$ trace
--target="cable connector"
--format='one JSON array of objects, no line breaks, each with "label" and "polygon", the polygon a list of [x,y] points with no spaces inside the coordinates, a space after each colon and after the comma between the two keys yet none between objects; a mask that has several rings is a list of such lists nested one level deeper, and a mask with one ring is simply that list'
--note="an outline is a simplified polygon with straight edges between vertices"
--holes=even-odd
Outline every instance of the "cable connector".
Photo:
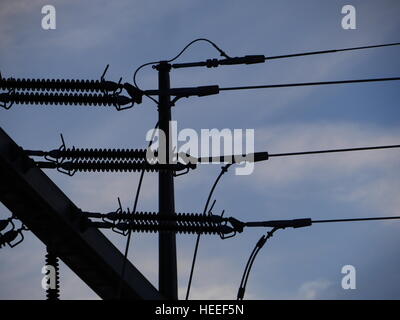
[{"label": "cable connector", "polygon": [[172,64],[172,68],[176,69],[180,68],[199,67],[215,68],[222,65],[229,65],[250,64],[263,63],[266,61],[266,57],[263,55],[248,55],[241,57],[237,57],[222,59],[207,59],[209,60],[199,62],[183,63]]},{"label": "cable connector", "polygon": [[140,104],[142,101],[143,93],[141,90],[134,86],[128,83],[124,83],[123,88],[124,86],[124,88],[135,103]]},{"label": "cable connector", "polygon": [[250,64],[263,63],[266,61],[266,57],[263,55],[247,55],[243,57],[237,57],[226,59],[219,60],[219,65],[227,65],[246,64]]},{"label": "cable connector", "polygon": [[303,218],[303,219],[281,220],[262,221],[258,222],[248,222],[244,223],[245,226],[250,227],[269,227],[282,229],[289,228],[298,228],[310,226],[312,225],[312,220],[309,218]]}]

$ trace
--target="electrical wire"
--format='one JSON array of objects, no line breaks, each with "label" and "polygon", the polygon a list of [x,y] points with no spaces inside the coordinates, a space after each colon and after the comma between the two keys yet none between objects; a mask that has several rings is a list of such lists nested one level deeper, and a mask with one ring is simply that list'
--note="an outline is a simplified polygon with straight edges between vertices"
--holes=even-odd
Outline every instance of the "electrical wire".
[{"label": "electrical wire", "polygon": [[195,161],[199,163],[216,163],[225,162],[231,159],[231,164],[233,164],[241,161],[258,162],[264,161],[268,160],[273,157],[279,157],[292,156],[303,155],[316,154],[331,153],[346,152],[361,151],[372,150],[385,149],[400,148],[400,145],[386,145],[382,146],[359,147],[347,148],[336,149],[318,150],[297,152],[281,153],[270,154],[266,151],[262,152],[256,152],[252,154],[238,155],[240,154],[232,155],[226,155],[215,157],[206,157],[194,158]]},{"label": "electrical wire", "polygon": [[229,59],[230,58],[232,58],[229,56],[220,48],[212,41],[208,39],[204,38],[200,38],[196,39],[187,44],[175,57],[169,60],[167,60],[168,63],[172,62],[179,58],[189,47],[195,43],[200,41],[204,41],[212,45],[220,54],[220,55]]},{"label": "electrical wire", "polygon": [[312,220],[312,223],[325,223],[344,222],[348,222],[367,221],[386,220],[396,220],[400,219],[400,216],[393,216],[389,217],[380,217],[362,218],[357,218],[339,219],[321,220]]},{"label": "electrical wire", "polygon": [[[190,273],[185,300],[188,300],[190,292],[193,274],[196,261],[199,244],[201,236],[199,233],[196,240],[195,246],[192,263]],[[210,191],[203,211],[204,216],[207,212],[208,207],[213,193],[218,183],[223,175],[227,172],[229,168],[232,164],[227,164],[221,168],[221,172],[220,173],[216,179]]]},{"label": "electrical wire", "polygon": [[268,240],[270,238],[273,236],[274,232],[278,230],[278,228],[274,228],[270,231],[266,233],[268,234],[262,236],[257,243],[254,248],[248,259],[245,269],[243,273],[240,285],[238,291],[237,296],[237,300],[243,300],[249,276],[254,262],[259,252]]},{"label": "electrical wire", "polygon": [[283,84],[267,85],[245,86],[235,87],[231,87],[219,88],[220,91],[247,90],[252,89],[280,88],[285,87],[291,87],[310,86],[323,85],[338,84],[359,83],[372,82],[391,81],[395,81],[400,80],[400,77],[390,77],[388,78],[383,78],[361,79],[344,80],[334,81],[313,82],[299,83],[289,83]]},{"label": "electrical wire", "polygon": [[[245,267],[241,280],[237,295],[237,300],[243,300],[249,276],[256,257],[269,238],[271,238],[276,231],[280,229],[284,229],[284,227],[275,227],[265,235],[262,236],[257,243],[254,248],[250,255]],[[348,222],[372,221],[383,220],[399,220],[400,216],[393,216],[389,217],[381,217],[359,218],[336,219],[322,220],[311,220],[311,224],[318,223],[325,223]]]},{"label": "electrical wire", "polygon": [[[213,46],[220,54],[222,56],[227,57],[225,58],[230,58],[226,53],[213,42],[211,40],[204,38],[199,38],[194,40],[189,43],[174,57],[173,58],[166,61],[168,63],[172,62],[179,58],[190,46],[197,42],[202,41],[206,42]],[[159,63],[159,61],[152,61],[154,62],[150,62],[143,64],[136,69],[133,76],[133,82],[136,87],[137,88],[143,92],[138,85],[136,81],[136,77],[139,71],[143,68],[149,65],[151,65]],[[157,104],[159,103],[156,99],[145,93],[143,94],[153,101]]]},{"label": "electrical wire", "polygon": [[284,153],[268,154],[268,157],[275,157],[294,156],[298,155],[319,154],[325,153],[346,152],[358,151],[369,150],[385,149],[396,148],[400,148],[400,145],[387,145],[383,146],[362,147],[351,148],[337,149],[335,149],[308,151],[300,152]]},{"label": "electrical wire", "polygon": [[291,54],[275,56],[270,56],[272,57],[265,56],[266,60],[280,59],[284,58],[288,58],[301,56],[314,55],[330,53],[359,50],[366,49],[382,47],[395,46],[400,45],[400,43],[388,43],[390,44],[373,45],[356,47],[348,48],[336,49],[317,51],[307,52]]},{"label": "electrical wire", "polygon": [[[122,285],[124,278],[127,260],[128,260],[128,254],[130,246],[132,230],[131,227],[128,232],[126,244],[125,248],[124,257],[118,288],[117,296],[119,300],[121,299],[122,289]],[[139,196],[144,176],[145,170],[146,169],[142,169],[139,180],[134,202],[133,208],[133,212],[136,212]],[[148,148],[150,148],[155,134],[155,129],[158,127],[159,123],[158,121],[154,127],[153,135],[148,145]]]},{"label": "electrical wire", "polygon": [[[361,147],[356,148],[338,149],[334,149],[311,151],[300,152],[286,153],[268,154],[266,158],[270,157],[291,156],[295,155],[318,154],[322,153],[345,152],[367,150],[385,149],[392,148],[399,148],[400,145],[387,145],[385,146]],[[257,245],[250,256],[243,275],[240,287],[238,294],[238,298],[243,295],[250,271],[254,261],[263,244],[257,251]],[[197,254],[200,238],[200,233],[197,237],[195,247],[189,279],[187,291],[186,296],[186,300],[188,300],[191,286],[195,263],[196,262]],[[222,168],[222,169],[214,184],[211,189],[204,209],[203,214],[205,214],[209,204],[209,202],[216,186],[222,176],[233,163],[231,163]],[[360,219],[354,219],[352,220],[343,220],[346,221],[360,221]],[[315,223],[329,222],[333,222],[335,221],[322,221],[322,220]],[[372,218],[368,220],[379,220],[378,218]],[[271,235],[269,236],[267,235],[265,240],[266,242]],[[335,220],[336,223],[340,220]],[[243,290],[243,293],[240,291]]]}]

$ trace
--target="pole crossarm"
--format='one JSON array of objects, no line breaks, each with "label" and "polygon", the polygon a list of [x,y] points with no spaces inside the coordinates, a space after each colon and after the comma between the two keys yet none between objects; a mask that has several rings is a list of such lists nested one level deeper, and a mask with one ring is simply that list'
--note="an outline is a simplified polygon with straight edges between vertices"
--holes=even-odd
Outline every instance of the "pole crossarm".
[{"label": "pole crossarm", "polygon": [[[47,246],[51,245],[58,257],[88,285],[91,289],[103,299],[113,299],[117,291],[124,256],[97,228],[82,228],[85,221],[76,205],[29,159],[18,145],[0,128],[0,201],[19,219]],[[126,266],[121,297],[123,299],[144,299],[157,300],[164,298],[156,289],[129,261]]]}]

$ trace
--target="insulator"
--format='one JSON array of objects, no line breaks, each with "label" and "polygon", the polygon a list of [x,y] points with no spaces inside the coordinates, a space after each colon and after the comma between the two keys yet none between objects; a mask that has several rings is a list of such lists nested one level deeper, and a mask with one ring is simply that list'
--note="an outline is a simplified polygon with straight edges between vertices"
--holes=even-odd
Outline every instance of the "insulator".
[{"label": "insulator", "polygon": [[227,234],[232,232],[234,230],[232,228],[226,225],[216,224],[217,223],[202,222],[176,221],[172,222],[170,221],[166,222],[150,221],[133,221],[127,222],[118,223],[115,225],[118,230],[124,231],[131,230],[137,232],[143,232],[150,233],[162,231],[178,233],[191,234]]},{"label": "insulator", "polygon": [[112,81],[92,80],[59,79],[26,79],[22,78],[18,79],[12,78],[0,78],[0,88],[4,90],[20,90],[33,91],[37,90],[50,91],[60,91],[64,92],[75,91],[100,92],[113,92],[119,89],[123,88],[123,85]]},{"label": "insulator", "polygon": [[58,167],[68,171],[96,172],[132,172],[144,170],[148,172],[165,171],[179,171],[184,170],[188,168],[193,168],[193,165],[185,165],[180,163],[174,164],[150,164],[146,162],[142,161],[83,161],[82,160],[74,162],[64,162],[59,164]]},{"label": "insulator", "polygon": [[72,149],[57,150],[53,150],[47,153],[49,156],[55,159],[63,158],[66,159],[84,159],[88,160],[95,159],[146,159],[146,149],[92,149],[70,148]]},{"label": "insulator", "polygon": [[199,214],[193,213],[189,214],[185,213],[178,213],[173,215],[167,214],[160,214],[153,212],[137,212],[133,213],[127,212],[114,212],[106,214],[100,215],[96,213],[83,213],[85,216],[95,218],[105,218],[118,223],[98,222],[91,222],[91,225],[102,228],[111,228],[115,227],[122,231],[132,230],[138,232],[151,232],[166,231],[178,233],[190,233],[213,234],[228,234],[234,232],[234,229],[224,223],[228,220],[220,216]]},{"label": "insulator", "polygon": [[55,275],[54,283],[55,287],[53,288],[48,287],[46,291],[46,294],[47,300],[59,300],[60,292],[59,270],[59,261],[56,255],[48,248],[47,249],[47,253],[45,257],[45,262],[47,266],[51,266],[53,267],[55,272],[54,277]]},{"label": "insulator", "polygon": [[[135,222],[140,221],[168,221],[191,222],[198,222],[219,223],[228,220],[216,215],[207,215],[196,213],[187,213],[165,214],[160,214],[156,212],[129,212],[123,211],[121,212],[112,212],[107,214],[103,214],[103,217],[116,221],[117,220],[127,220]],[[85,214],[90,217],[90,213]]]},{"label": "insulator", "polygon": [[3,103],[28,104],[55,105],[76,105],[99,106],[113,106],[117,107],[132,103],[131,99],[125,96],[120,95],[114,96],[109,95],[87,94],[79,94],[35,93],[12,93],[4,93],[0,94],[0,99]]}]

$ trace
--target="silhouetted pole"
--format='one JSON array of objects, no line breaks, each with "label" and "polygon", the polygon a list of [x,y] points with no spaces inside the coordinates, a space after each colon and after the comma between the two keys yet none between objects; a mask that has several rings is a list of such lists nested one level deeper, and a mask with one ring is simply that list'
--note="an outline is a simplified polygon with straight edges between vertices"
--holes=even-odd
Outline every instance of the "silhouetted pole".
[{"label": "silhouetted pole", "polygon": [[[159,290],[166,298],[178,300],[177,272],[176,245],[176,238],[174,233],[160,232],[159,235]],[[159,129],[165,133],[166,139],[166,160],[170,161],[169,155],[172,154],[171,148],[170,133],[171,107],[171,96],[161,91],[170,89],[170,79],[169,74],[171,67],[169,63],[165,62],[161,62],[157,67],[160,93],[158,110],[159,114]],[[173,171],[159,171],[159,210],[160,214],[175,214]]]}]

